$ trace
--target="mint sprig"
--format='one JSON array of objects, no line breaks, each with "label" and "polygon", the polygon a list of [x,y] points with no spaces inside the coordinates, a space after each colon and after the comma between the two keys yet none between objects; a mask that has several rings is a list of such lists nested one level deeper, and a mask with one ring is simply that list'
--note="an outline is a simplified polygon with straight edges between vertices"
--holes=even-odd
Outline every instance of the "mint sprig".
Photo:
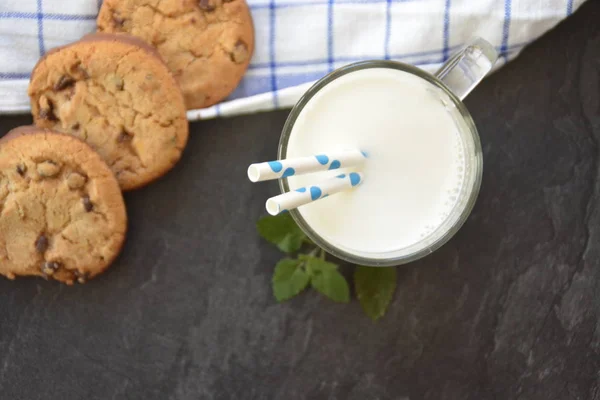
[{"label": "mint sprig", "polygon": [[384,267],[370,267],[358,266],[354,272],[354,281],[356,293],[359,301],[364,311],[369,317],[375,321],[382,317],[385,313],[391,301],[396,288],[396,269],[392,267],[382,268]]},{"label": "mint sprig", "polygon": [[297,295],[307,287],[309,283],[316,290],[334,301],[346,303],[349,302],[349,287],[344,277],[338,271],[338,265],[324,260],[324,251],[321,250],[321,255],[316,255],[319,249],[316,248],[308,254],[298,254],[296,259],[285,258],[277,263],[272,280],[272,287],[275,298],[280,302],[287,300]]},{"label": "mint sprig", "polygon": [[344,303],[348,303],[350,299],[350,292],[348,284],[344,277],[338,270],[338,265],[319,258],[311,258],[306,261],[311,277],[311,285],[314,289],[336,302]]},{"label": "mint sprig", "polygon": [[303,290],[304,290],[310,281],[310,276],[302,266],[303,261],[290,259],[285,258],[277,263],[272,280],[272,287],[275,298],[280,302],[287,300],[297,295]]},{"label": "mint sprig", "polygon": [[276,216],[266,216],[261,218],[257,224],[257,230],[262,237],[271,243],[276,245],[280,250],[286,253],[292,253],[298,251],[307,237],[297,225],[289,213],[284,213]]},{"label": "mint sprig", "polygon": [[[317,291],[335,302],[346,303],[350,302],[350,289],[345,277],[339,271],[339,265],[326,260],[325,251],[316,246],[298,227],[289,213],[285,213],[277,216],[267,216],[260,219],[257,224],[257,230],[264,239],[278,247],[282,252],[287,253],[288,257],[281,260],[276,264],[272,280],[273,293],[278,302],[286,301],[296,296],[310,286]],[[364,311],[371,319],[376,320],[384,315],[392,299],[396,286],[396,272],[395,268],[370,267],[358,267],[354,271],[354,285],[358,299]]]}]

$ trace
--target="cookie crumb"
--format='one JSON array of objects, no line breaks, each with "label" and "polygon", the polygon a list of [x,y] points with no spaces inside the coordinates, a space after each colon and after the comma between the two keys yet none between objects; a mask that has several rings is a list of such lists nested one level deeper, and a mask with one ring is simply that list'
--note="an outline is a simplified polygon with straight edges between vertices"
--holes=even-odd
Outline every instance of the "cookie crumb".
[{"label": "cookie crumb", "polygon": [[78,283],[83,284],[87,282],[88,274],[87,272],[81,272],[77,270],[73,271],[75,276]]},{"label": "cookie crumb", "polygon": [[57,262],[44,262],[41,267],[41,270],[43,274],[47,276],[51,276],[59,269],[61,265]]}]

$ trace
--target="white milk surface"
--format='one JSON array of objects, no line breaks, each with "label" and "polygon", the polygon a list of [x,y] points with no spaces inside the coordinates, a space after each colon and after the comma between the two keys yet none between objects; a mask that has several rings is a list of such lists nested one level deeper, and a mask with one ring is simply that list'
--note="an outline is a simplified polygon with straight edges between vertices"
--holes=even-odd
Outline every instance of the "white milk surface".
[{"label": "white milk surface", "polygon": [[372,68],[352,72],[334,80],[316,94],[305,107],[294,124],[288,145],[287,157],[308,156],[338,150],[357,148],[368,153],[368,160],[360,168],[332,171],[289,178],[290,189],[306,186],[343,172],[355,170],[364,172],[364,182],[355,189],[300,207],[299,211],[314,231],[332,245],[353,254],[384,259],[384,253],[401,250],[425,239],[444,222],[455,205],[464,181],[465,161],[464,151],[458,125],[446,105],[452,103],[443,91],[419,77],[395,69]]}]

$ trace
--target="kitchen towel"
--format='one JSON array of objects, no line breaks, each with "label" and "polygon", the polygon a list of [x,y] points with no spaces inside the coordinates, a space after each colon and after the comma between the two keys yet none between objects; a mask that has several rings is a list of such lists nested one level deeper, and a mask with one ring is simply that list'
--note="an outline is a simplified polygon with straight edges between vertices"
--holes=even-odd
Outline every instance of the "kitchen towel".
[{"label": "kitchen towel", "polygon": [[[292,106],[313,82],[334,69],[353,62],[371,59],[390,59],[412,64],[431,72],[436,70],[452,53],[474,36],[481,36],[493,44],[501,55],[498,67],[516,57],[524,47],[576,10],[586,0],[248,0],[254,20],[256,36],[256,50],[248,71],[237,90],[224,102],[208,109],[190,111],[187,116],[191,121],[223,115],[232,115]],[[95,30],[95,20],[102,0],[0,0],[0,113],[26,113],[29,109],[27,86],[31,71],[39,58],[51,48],[72,42]]]}]

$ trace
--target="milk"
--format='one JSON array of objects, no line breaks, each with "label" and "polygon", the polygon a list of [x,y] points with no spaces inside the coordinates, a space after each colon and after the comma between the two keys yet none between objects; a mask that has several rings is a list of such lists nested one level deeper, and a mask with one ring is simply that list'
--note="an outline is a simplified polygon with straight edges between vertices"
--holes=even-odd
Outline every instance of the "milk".
[{"label": "milk", "polygon": [[[359,149],[368,153],[368,160],[359,170],[364,173],[364,183],[355,189],[300,207],[299,211],[312,230],[333,246],[351,254],[374,258],[386,258],[388,253],[428,246],[432,236],[439,237],[441,227],[464,196],[465,171],[469,168],[461,131],[467,129],[448,95],[438,87],[421,78],[399,70],[383,68],[370,68],[352,72],[330,82],[309,101],[299,115],[293,126],[288,143],[286,158],[318,154],[332,150]],[[332,171],[289,178],[290,189],[304,187],[347,170]]]}]

